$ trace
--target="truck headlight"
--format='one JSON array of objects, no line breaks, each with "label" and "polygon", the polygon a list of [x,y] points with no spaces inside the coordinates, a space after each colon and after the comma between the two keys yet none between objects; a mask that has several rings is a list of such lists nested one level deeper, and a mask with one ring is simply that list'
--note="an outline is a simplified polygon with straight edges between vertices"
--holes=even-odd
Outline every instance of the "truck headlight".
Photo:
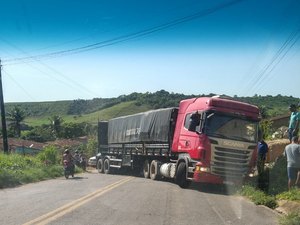
[{"label": "truck headlight", "polygon": [[201,167],[200,165],[196,165],[195,171],[198,172],[210,172],[210,169],[207,167]]}]

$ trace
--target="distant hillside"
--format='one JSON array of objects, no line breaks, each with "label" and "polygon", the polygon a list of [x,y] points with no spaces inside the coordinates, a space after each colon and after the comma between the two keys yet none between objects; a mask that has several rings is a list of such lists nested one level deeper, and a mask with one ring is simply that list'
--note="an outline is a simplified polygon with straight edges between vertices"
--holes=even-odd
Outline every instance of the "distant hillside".
[{"label": "distant hillside", "polygon": [[[152,109],[171,107],[177,107],[181,100],[194,97],[208,96],[212,96],[215,94],[203,95],[186,95],[175,93],[170,93],[164,90],[153,93],[137,93],[135,92],[129,95],[123,95],[116,98],[97,98],[90,100],[84,100],[80,99],[71,101],[41,102],[17,103],[9,103],[5,104],[6,109],[6,113],[10,112],[13,107],[17,106],[26,113],[26,117],[25,122],[29,125],[33,126],[45,124],[49,123],[48,118],[53,115],[59,115],[67,122],[82,122],[95,123],[99,120],[107,120],[119,116],[127,115]],[[267,117],[270,117],[287,114],[288,112],[288,106],[293,103],[298,105],[299,99],[291,96],[283,96],[279,95],[275,96],[260,96],[256,95],[252,97],[243,97],[233,96],[234,99],[256,105],[259,107],[265,109]]]},{"label": "distant hillside", "polygon": [[[144,105],[137,106],[135,101],[129,101],[127,102],[123,102],[107,108],[91,113],[79,115],[80,116],[72,115],[64,115],[66,114],[61,115],[63,118],[65,122],[72,122],[79,123],[84,122],[92,124],[96,124],[98,120],[99,121],[104,121],[115,117],[128,115],[140,112],[143,112],[151,109],[151,107]],[[45,115],[41,117],[29,117],[25,118],[25,123],[30,126],[40,126],[44,124],[49,124],[49,115]]]},{"label": "distant hillside", "polygon": [[25,112],[26,116],[30,116],[39,117],[45,115],[65,115],[68,110],[72,101],[57,101],[53,102],[38,102],[18,103],[6,103],[5,105],[5,109],[6,113],[7,113],[11,111],[13,107],[17,106],[18,107]]},{"label": "distant hillside", "polygon": [[79,115],[94,112],[106,108],[110,107],[116,104],[120,103],[121,99],[117,98],[97,98],[90,100],[85,100],[81,99],[70,101],[64,101],[42,102],[16,103],[5,103],[6,112],[10,112],[13,107],[17,106],[25,112],[27,116],[33,117],[37,117],[53,115]]},{"label": "distant hillside", "polygon": [[289,112],[288,108],[290,104],[296,104],[296,105],[300,102],[300,98],[295,98],[291,96],[284,96],[280,95],[274,96],[267,95],[269,96],[260,96],[256,95],[252,97],[235,97],[235,99],[255,105],[256,105],[261,108],[265,107],[268,117],[272,117],[276,116],[283,115]]}]

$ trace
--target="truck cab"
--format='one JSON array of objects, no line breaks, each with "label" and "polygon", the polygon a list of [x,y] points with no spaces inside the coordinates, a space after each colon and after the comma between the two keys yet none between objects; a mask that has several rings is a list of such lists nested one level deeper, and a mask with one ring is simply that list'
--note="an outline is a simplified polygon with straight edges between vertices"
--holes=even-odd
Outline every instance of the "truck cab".
[{"label": "truck cab", "polygon": [[227,99],[216,97],[205,97],[203,98],[195,98],[182,101],[179,106],[178,117],[172,145],[172,152],[179,157],[178,165],[181,160],[185,162],[187,178],[197,182],[220,183],[239,182],[248,174],[253,170],[256,160],[256,152],[259,115],[259,109],[255,106],[245,103],[235,101],[231,99]]}]

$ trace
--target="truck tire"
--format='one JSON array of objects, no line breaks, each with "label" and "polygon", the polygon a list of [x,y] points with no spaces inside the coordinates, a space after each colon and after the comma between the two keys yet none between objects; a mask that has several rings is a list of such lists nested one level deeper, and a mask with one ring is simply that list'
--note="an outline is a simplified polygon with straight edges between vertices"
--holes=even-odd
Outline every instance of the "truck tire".
[{"label": "truck tire", "polygon": [[108,158],[104,160],[104,167],[103,165],[104,168],[103,169],[105,174],[109,174],[110,172],[110,161]]},{"label": "truck tire", "polygon": [[176,184],[178,184],[181,188],[185,188],[189,187],[190,183],[191,183],[190,181],[186,179],[186,163],[184,162],[180,162],[177,169],[176,174],[175,180]]},{"label": "truck tire", "polygon": [[145,160],[144,162],[143,169],[143,173],[144,177],[148,179],[149,177],[150,179],[150,165],[148,160]]},{"label": "truck tire", "polygon": [[158,180],[159,176],[159,170],[158,166],[159,162],[157,160],[153,160],[150,165],[150,171],[149,169],[150,174],[150,178],[153,180]]},{"label": "truck tire", "polygon": [[103,159],[100,158],[97,162],[97,169],[99,173],[104,173],[104,164]]}]

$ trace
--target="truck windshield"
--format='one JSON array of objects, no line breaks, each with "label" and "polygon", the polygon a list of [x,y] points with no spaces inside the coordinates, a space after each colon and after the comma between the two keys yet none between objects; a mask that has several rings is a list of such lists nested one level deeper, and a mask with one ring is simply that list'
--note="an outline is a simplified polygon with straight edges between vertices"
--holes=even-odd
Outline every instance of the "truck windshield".
[{"label": "truck windshield", "polygon": [[238,117],[234,115],[221,114],[213,113],[208,113],[206,117],[205,122],[204,132],[209,136],[219,137],[229,139],[251,142],[257,142],[257,135],[258,123],[254,121]]}]

